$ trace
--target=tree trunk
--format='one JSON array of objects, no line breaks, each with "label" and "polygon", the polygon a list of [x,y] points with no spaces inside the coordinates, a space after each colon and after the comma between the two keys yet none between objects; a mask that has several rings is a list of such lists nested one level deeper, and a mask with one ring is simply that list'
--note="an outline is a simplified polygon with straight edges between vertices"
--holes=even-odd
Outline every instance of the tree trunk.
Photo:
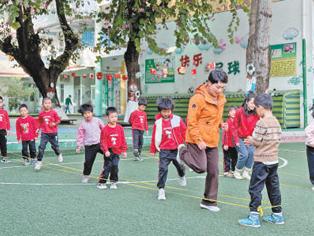
[{"label": "tree trunk", "polygon": [[136,49],[135,42],[130,40],[128,43],[126,53],[125,51],[124,58],[127,70],[128,78],[128,100],[133,100],[133,101],[137,99],[140,93],[139,93],[141,89],[140,83],[140,79],[136,77],[136,73],[140,72],[139,61],[138,63],[139,58],[139,54]]},{"label": "tree trunk", "polygon": [[266,92],[269,86],[269,81],[271,62],[269,43],[270,35],[270,30],[272,14],[271,7],[271,0],[253,0],[251,4],[251,9],[249,21],[250,28],[249,29],[249,36],[248,47],[246,53],[246,60],[247,64],[251,63],[255,66],[256,86],[256,93],[259,94]]}]

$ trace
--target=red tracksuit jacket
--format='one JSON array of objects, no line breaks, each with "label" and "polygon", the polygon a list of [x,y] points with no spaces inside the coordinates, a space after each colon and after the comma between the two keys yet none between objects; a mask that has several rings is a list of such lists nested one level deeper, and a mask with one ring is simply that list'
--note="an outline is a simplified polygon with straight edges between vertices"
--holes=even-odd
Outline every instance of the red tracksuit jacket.
[{"label": "red tracksuit jacket", "polygon": [[157,151],[164,150],[176,150],[180,144],[182,144],[185,142],[186,126],[182,119],[179,116],[171,114],[170,119],[166,120],[161,117],[161,115],[156,115],[156,120],[153,127],[152,137],[150,151],[152,153],[156,153]]},{"label": "red tracksuit jacket", "polygon": [[2,109],[0,109],[0,130],[10,130],[10,122],[9,118],[8,113],[6,110]]},{"label": "red tracksuit jacket", "polygon": [[234,124],[236,129],[237,129],[239,139],[240,138],[245,138],[249,136],[252,136],[254,129],[259,118],[256,114],[246,114],[243,107],[241,107],[237,109],[236,114],[234,120]]},{"label": "red tracksuit jacket", "polygon": [[147,118],[146,112],[142,111],[138,110],[133,111],[131,114],[129,119],[129,123],[132,125],[132,129],[135,129],[144,131],[144,130],[148,131],[148,127]]},{"label": "red tracksuit jacket", "polygon": [[228,118],[226,122],[227,122],[228,126],[228,130],[226,132],[224,129],[222,139],[222,144],[225,146],[231,147],[235,147],[239,142],[239,138],[237,133],[237,129],[235,128],[234,119],[235,118]]},{"label": "red tracksuit jacket", "polygon": [[127,151],[127,145],[125,137],[123,127],[118,124],[117,123],[115,127],[111,127],[107,125],[102,129],[101,133],[100,142],[101,148],[104,153],[110,150],[108,149],[111,149],[113,153],[119,155],[122,153]]},{"label": "red tracksuit jacket", "polygon": [[31,116],[28,116],[24,118],[20,117],[16,120],[16,132],[17,140],[27,141],[34,140],[37,136],[37,123],[35,119]]},{"label": "red tracksuit jacket", "polygon": [[[48,110],[50,111],[43,111],[39,113],[38,121],[41,129],[43,133],[57,133],[58,131],[58,126],[57,126],[60,122],[61,120],[56,111],[52,110]],[[53,127],[52,122],[56,123],[55,127],[54,125]]]}]

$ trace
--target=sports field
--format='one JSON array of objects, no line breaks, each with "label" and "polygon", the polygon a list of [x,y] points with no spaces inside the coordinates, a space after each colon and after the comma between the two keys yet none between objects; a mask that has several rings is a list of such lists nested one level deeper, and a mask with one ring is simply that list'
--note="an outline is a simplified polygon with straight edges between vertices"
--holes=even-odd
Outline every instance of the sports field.
[{"label": "sports field", "polygon": [[[200,209],[199,205],[204,187],[204,175],[200,175],[187,171],[188,181],[188,187],[180,187],[177,183],[175,167],[170,166],[168,180],[166,188],[167,201],[158,201],[156,184],[158,159],[151,156],[145,151],[143,163],[133,161],[131,151],[128,158],[120,161],[120,183],[117,190],[100,190],[96,188],[97,176],[102,166],[102,157],[98,155],[93,171],[93,178],[89,184],[81,184],[80,180],[84,154],[76,154],[70,150],[64,152],[64,163],[58,164],[55,156],[51,153],[47,153],[44,159],[44,168],[39,172],[35,172],[30,166],[26,167],[22,165],[19,154],[15,153],[8,154],[13,162],[0,165],[0,194],[1,198],[0,207],[0,235],[132,235],[281,235],[312,235],[314,228],[313,224],[314,214],[314,194],[309,183],[304,144],[281,144],[280,149],[280,175],[283,208],[286,219],[286,225],[271,225],[264,222],[260,229],[245,228],[238,225],[238,219],[247,215],[249,198],[247,191],[249,181],[232,179],[221,176],[219,184],[219,205],[222,211],[215,213]],[[266,192],[264,192],[264,213],[270,213]]]}]

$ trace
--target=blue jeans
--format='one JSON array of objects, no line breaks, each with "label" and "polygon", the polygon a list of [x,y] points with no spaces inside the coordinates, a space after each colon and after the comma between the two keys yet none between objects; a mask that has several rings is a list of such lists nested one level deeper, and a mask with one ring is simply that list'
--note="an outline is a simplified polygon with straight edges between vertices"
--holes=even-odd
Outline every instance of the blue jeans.
[{"label": "blue jeans", "polygon": [[240,170],[244,168],[245,167],[249,169],[251,169],[253,165],[254,157],[253,158],[255,149],[253,145],[251,144],[246,145],[243,139],[239,139],[239,146],[236,147],[238,152],[238,158],[236,166],[236,168]]},{"label": "blue jeans", "polygon": [[311,146],[306,146],[306,151],[308,163],[309,174],[310,180],[312,184],[313,186],[314,184],[314,148],[310,147]]},{"label": "blue jeans", "polygon": [[55,153],[57,155],[61,154],[61,152],[59,148],[58,137],[57,133],[42,133],[41,136],[40,144],[39,146],[39,150],[37,158],[38,161],[42,161],[45,149],[48,142],[51,144],[51,147]]},{"label": "blue jeans", "polygon": [[[108,180],[108,176],[109,178],[111,183],[116,182],[118,182],[118,175],[119,169],[118,167],[120,159],[119,155],[114,153],[111,150],[110,153],[111,153],[109,157],[106,157],[104,154],[104,160],[105,158],[103,169],[100,175],[98,183],[106,183]],[[110,174],[110,178],[109,176]]]}]

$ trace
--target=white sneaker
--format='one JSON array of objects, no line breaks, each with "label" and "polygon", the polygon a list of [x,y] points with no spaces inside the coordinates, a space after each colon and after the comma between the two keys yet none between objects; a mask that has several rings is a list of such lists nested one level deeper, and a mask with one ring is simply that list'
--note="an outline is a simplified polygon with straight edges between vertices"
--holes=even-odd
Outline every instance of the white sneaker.
[{"label": "white sneaker", "polygon": [[115,183],[111,183],[110,188],[111,189],[117,189],[117,184]]},{"label": "white sneaker", "polygon": [[89,176],[87,175],[83,175],[81,181],[81,183],[88,183],[89,181]]},{"label": "white sneaker", "polygon": [[314,190],[314,185],[312,188],[313,192]]},{"label": "white sneaker", "polygon": [[180,151],[181,149],[186,147],[185,144],[182,144],[178,145],[178,149],[177,147],[178,150],[176,158],[177,162],[181,165],[183,165],[184,164],[180,157]]},{"label": "white sneaker", "polygon": [[183,177],[179,177],[179,180],[178,181],[180,186],[184,186],[183,187],[187,185],[186,177],[184,175]]},{"label": "white sneaker", "polygon": [[249,171],[249,169],[245,168],[244,169],[242,176],[244,179],[250,180],[251,178]]},{"label": "white sneaker", "polygon": [[63,162],[63,158],[62,153],[60,153],[57,158],[58,162],[61,163]]},{"label": "white sneaker", "polygon": [[220,210],[220,208],[216,206],[205,205],[205,204],[200,203],[200,207],[203,209],[206,209],[213,212],[219,212]]},{"label": "white sneaker", "polygon": [[35,166],[35,165],[37,161],[35,158],[31,158],[30,161],[30,165]]},{"label": "white sneaker", "polygon": [[30,163],[29,159],[23,159],[23,165],[25,166],[29,166],[30,164]]},{"label": "white sneaker", "polygon": [[35,163],[34,170],[39,171],[42,167],[42,161],[38,161]]},{"label": "white sneaker", "polygon": [[234,173],[233,174],[235,179],[239,179],[239,180],[243,179],[243,175],[242,177],[241,173],[239,169],[235,169]]},{"label": "white sneaker", "polygon": [[160,188],[158,192],[158,200],[166,200],[165,191],[163,188]]},{"label": "white sneaker", "polygon": [[104,190],[102,189],[107,189],[107,185],[104,183],[98,183],[96,187],[99,189]]},{"label": "white sneaker", "polygon": [[1,163],[9,163],[12,162],[7,159],[7,158],[3,158],[1,161]]}]

